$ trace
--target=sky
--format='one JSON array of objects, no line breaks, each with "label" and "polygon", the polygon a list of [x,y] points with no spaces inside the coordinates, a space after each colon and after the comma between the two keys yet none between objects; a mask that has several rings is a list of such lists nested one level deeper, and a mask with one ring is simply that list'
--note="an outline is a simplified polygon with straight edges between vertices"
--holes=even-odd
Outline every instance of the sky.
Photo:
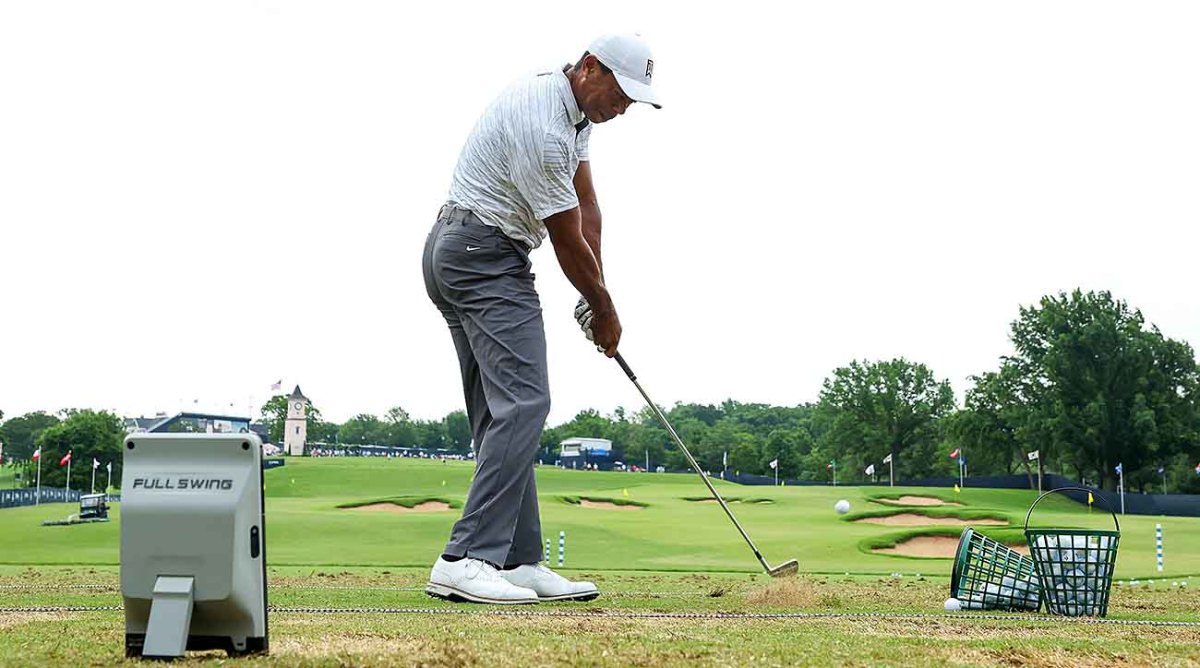
[{"label": "sky", "polygon": [[[962,398],[972,375],[997,368],[1018,310],[1060,290],[1111,290],[1172,338],[1200,345],[1200,312],[1195,299],[1200,183],[1200,4],[1192,2],[885,2],[535,3],[251,2],[10,2],[0,4],[0,403],[7,416],[69,407],[107,409],[129,416],[192,409],[244,415],[270,398],[272,382],[300,387],[330,421],[401,406],[417,419],[437,419],[464,406],[451,338],[423,288],[419,258],[465,138],[489,100],[521,75],[573,61],[604,31],[639,32],[652,46],[663,110],[640,105],[592,132],[592,172],[603,215],[605,277],[624,328],[620,349],[656,403],[737,401],[792,405],[818,400],[823,380],[853,360],[905,359],[926,364]],[[533,256],[548,338],[553,425],[584,409],[641,408],[643,400],[618,367],[587,343],[571,316],[577,297],[546,242]]]}]

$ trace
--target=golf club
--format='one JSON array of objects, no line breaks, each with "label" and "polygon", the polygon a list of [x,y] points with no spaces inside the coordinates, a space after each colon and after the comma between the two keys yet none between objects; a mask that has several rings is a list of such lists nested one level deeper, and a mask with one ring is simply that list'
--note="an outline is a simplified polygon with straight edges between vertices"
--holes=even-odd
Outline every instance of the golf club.
[{"label": "golf club", "polygon": [[699,474],[703,482],[733,523],[752,550],[767,574],[773,577],[780,577],[795,574],[798,570],[798,562],[794,559],[789,560],[774,568],[770,566],[736,518],[726,503],[713,486],[690,452],[660,410],[637,381],[637,378],[620,353],[617,353],[614,358],[628,376],[662,424],[682,451],[694,470]]}]

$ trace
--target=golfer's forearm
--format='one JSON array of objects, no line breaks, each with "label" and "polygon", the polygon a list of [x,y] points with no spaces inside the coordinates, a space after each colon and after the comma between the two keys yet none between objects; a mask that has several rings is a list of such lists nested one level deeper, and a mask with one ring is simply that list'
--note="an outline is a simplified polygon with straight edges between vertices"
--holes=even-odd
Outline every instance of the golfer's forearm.
[{"label": "golfer's forearm", "polygon": [[580,208],[582,233],[594,257],[603,279],[603,265],[601,257],[601,215],[598,207],[594,202],[590,204],[581,204]]},{"label": "golfer's forearm", "polygon": [[593,313],[599,314],[612,310],[613,305],[603,281],[599,266],[589,246],[581,235],[562,242],[554,242],[554,247],[558,261],[567,278],[592,307]]},{"label": "golfer's forearm", "polygon": [[545,223],[557,258],[565,276],[588,302],[594,313],[603,313],[613,308],[612,302],[604,285],[599,263],[582,230],[581,212],[578,207],[546,218]]}]

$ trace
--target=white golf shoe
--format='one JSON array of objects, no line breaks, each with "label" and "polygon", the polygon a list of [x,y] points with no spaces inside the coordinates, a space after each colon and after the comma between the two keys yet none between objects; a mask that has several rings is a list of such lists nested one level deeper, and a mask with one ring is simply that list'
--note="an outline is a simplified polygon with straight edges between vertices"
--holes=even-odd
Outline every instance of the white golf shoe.
[{"label": "white golf shoe", "polygon": [[498,571],[500,577],[516,586],[533,590],[540,601],[574,600],[583,601],[593,600],[600,595],[597,587],[591,582],[573,582],[539,563],[530,565],[522,565],[514,569]]},{"label": "white golf shoe", "polygon": [[534,590],[513,584],[499,575],[499,571],[488,563],[477,559],[465,558],[450,563],[439,556],[433,567],[425,592],[431,596],[453,601],[466,601],[480,603],[503,604],[531,604],[539,602],[539,596]]}]

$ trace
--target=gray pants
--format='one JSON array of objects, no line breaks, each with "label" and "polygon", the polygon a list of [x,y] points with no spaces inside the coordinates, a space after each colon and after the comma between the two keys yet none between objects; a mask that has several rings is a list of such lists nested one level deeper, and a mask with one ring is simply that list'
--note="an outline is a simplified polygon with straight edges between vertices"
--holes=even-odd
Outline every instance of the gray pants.
[{"label": "gray pants", "polygon": [[475,445],[476,469],[463,514],[454,526],[444,554],[482,559],[500,566],[537,563],[542,557],[540,522],[533,466],[550,405],[544,327],[526,246],[505,236],[499,229],[484,225],[471,212],[444,206],[425,245],[422,269],[428,294],[448,324],[458,356],[468,414]]}]

